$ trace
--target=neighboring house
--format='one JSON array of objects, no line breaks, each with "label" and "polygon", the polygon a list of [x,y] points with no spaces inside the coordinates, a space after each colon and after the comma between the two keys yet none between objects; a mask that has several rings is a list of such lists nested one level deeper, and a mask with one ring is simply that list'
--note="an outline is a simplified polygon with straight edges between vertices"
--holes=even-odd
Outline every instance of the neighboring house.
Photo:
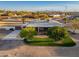
[{"label": "neighboring house", "polygon": [[8,30],[12,29],[10,30],[17,30],[21,29],[22,22],[16,19],[12,19],[8,18],[10,19],[4,19],[1,21],[0,22],[0,29],[4,29]]},{"label": "neighboring house", "polygon": [[57,14],[52,16],[55,18],[60,18],[62,16],[58,14]]},{"label": "neighboring house", "polygon": [[48,16],[59,17],[62,15],[58,14],[51,14]]},{"label": "neighboring house", "polygon": [[30,15],[24,15],[26,16],[22,16],[22,18],[36,18],[34,16]]},{"label": "neighboring house", "polygon": [[2,19],[7,19],[9,17],[7,16],[0,16],[0,20],[2,21]]}]

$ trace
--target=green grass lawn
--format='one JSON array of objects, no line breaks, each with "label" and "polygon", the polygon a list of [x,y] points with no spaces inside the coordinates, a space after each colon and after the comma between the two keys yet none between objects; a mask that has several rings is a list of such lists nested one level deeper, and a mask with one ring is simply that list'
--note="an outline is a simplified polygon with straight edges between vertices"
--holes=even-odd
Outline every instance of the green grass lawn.
[{"label": "green grass lawn", "polygon": [[34,41],[35,41],[38,42],[36,41],[41,42],[53,42],[53,39],[49,38],[33,38],[29,40]]},{"label": "green grass lawn", "polygon": [[[28,40],[24,39],[24,42],[30,45],[37,46],[74,46],[75,44],[75,42],[70,38],[62,38],[62,40],[58,41],[54,41],[54,39],[50,38],[34,38],[30,39],[26,39]],[[60,42],[60,43],[59,44],[59,42]]]},{"label": "green grass lawn", "polygon": [[67,37],[62,39],[64,44],[64,46],[72,46],[77,44],[69,37]]}]

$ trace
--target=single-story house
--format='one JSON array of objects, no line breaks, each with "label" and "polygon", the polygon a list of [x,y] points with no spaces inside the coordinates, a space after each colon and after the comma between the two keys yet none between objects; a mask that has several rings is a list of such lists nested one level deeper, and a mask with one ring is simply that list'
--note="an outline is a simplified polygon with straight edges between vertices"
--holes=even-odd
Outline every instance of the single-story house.
[{"label": "single-story house", "polygon": [[[4,23],[0,26],[0,30],[2,28],[9,30],[9,29],[20,30],[21,28],[28,27],[35,27],[36,29],[36,31],[40,32],[44,32],[50,27],[58,26],[62,27],[65,26],[61,23],[57,21],[53,20],[49,19],[51,20],[42,20],[34,19],[31,21],[27,22],[24,24],[23,24],[19,22],[15,23],[17,22],[10,22]],[[10,21],[10,20],[11,19],[7,20]],[[13,20],[12,18],[11,20]],[[2,23],[2,22],[1,21],[1,23]]]},{"label": "single-story house", "polygon": [[27,27],[35,27],[37,32],[40,34],[44,34],[47,30],[49,27],[60,26],[61,27],[65,26],[63,24],[57,21],[52,20],[46,21],[48,20],[34,20],[30,22],[27,22],[21,26],[22,28]]}]

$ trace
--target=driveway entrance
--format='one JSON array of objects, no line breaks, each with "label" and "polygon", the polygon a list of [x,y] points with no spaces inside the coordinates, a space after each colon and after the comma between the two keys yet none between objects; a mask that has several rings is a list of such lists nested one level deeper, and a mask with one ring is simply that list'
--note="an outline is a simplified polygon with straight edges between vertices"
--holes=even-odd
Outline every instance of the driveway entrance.
[{"label": "driveway entrance", "polygon": [[17,36],[19,35],[20,31],[21,30],[16,30],[12,32],[3,38],[3,40],[13,40],[14,38],[14,40],[18,39]]},{"label": "driveway entrance", "polygon": [[0,39],[4,38],[5,36],[12,32],[13,31],[2,29],[0,29]]}]

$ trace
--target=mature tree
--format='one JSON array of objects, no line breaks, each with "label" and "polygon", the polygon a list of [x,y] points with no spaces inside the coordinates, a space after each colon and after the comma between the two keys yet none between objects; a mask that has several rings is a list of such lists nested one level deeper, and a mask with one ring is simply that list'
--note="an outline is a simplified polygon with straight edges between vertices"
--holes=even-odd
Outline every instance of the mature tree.
[{"label": "mature tree", "polygon": [[79,20],[74,19],[74,20],[71,21],[71,27],[74,31],[74,33],[76,29],[77,31],[79,28]]},{"label": "mature tree", "polygon": [[26,18],[22,18],[21,20],[24,25]]},{"label": "mature tree", "polygon": [[73,30],[73,32],[74,34],[76,30],[79,30],[79,20],[76,19],[70,20],[69,25],[68,23],[66,27],[71,30]]},{"label": "mature tree", "polygon": [[37,20],[39,17],[37,14],[33,16],[36,18]]},{"label": "mature tree", "polygon": [[27,38],[27,39],[31,38],[35,35],[37,34],[37,33],[34,27],[26,27],[28,28],[23,28],[20,33],[20,36],[23,38]]},{"label": "mature tree", "polygon": [[68,20],[68,19],[69,18],[65,18],[63,19],[65,23],[66,24]]},{"label": "mature tree", "polygon": [[0,13],[3,13],[4,11],[5,10],[0,10]]},{"label": "mature tree", "polygon": [[56,41],[61,40],[61,38],[69,37],[68,36],[69,34],[68,33],[66,29],[67,28],[61,28],[63,27],[54,26],[56,27],[48,28],[48,34],[50,38],[54,38]]},{"label": "mature tree", "polygon": [[8,13],[8,16],[14,16],[14,13]]}]

